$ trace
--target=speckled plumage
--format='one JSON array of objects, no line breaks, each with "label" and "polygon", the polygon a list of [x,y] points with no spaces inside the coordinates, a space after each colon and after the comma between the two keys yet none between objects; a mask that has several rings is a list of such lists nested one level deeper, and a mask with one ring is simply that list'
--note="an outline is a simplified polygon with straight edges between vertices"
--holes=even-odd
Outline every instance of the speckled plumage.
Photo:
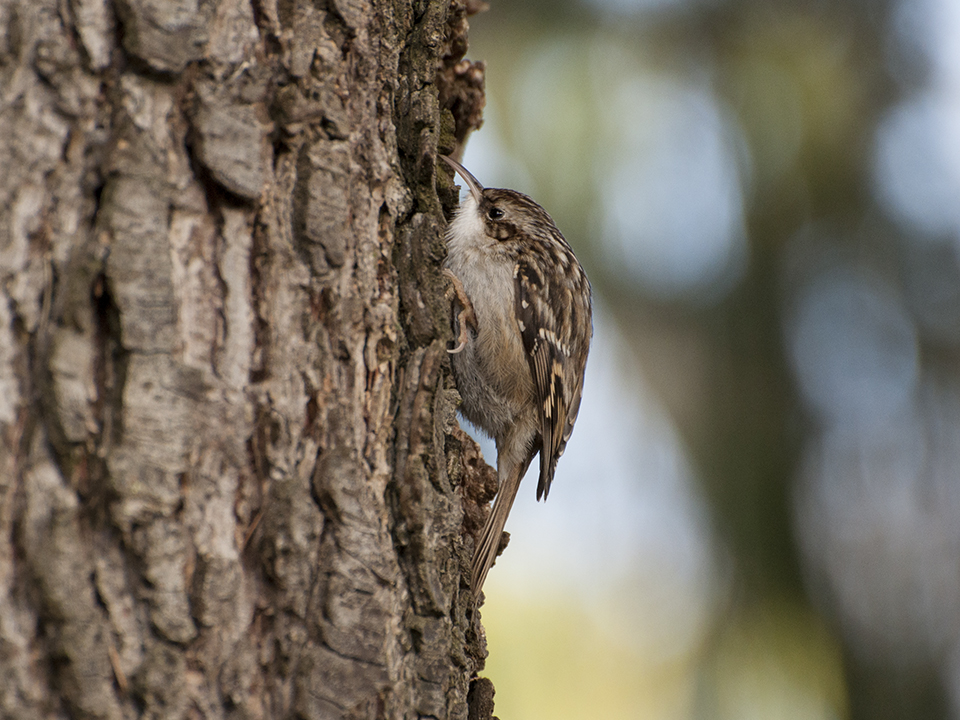
[{"label": "speckled plumage", "polygon": [[477,597],[496,556],[500,538],[522,478],[535,455],[541,453],[537,498],[547,497],[556,467],[577,418],[592,327],[590,283],[572,250],[545,210],[527,196],[512,190],[483,188],[460,164],[441,156],[467,183],[469,190],[447,231],[448,256],[444,266],[460,281],[476,320],[465,336],[466,342],[451,355],[463,416],[497,441],[499,493],[479,539],[473,559],[472,590]]}]

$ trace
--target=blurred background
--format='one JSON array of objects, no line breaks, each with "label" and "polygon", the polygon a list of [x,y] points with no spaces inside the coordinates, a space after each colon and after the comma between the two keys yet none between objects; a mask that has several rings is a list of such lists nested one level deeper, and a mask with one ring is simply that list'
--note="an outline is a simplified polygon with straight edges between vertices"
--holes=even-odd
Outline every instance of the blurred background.
[{"label": "blurred background", "polygon": [[608,718],[810,719],[960,718],[960,63],[960,0],[786,0],[493,0],[491,10],[472,17],[470,58],[487,62],[486,124],[470,140],[463,162],[485,185],[518,188],[550,211],[586,267],[596,291],[595,336],[580,417],[546,505],[534,502],[536,482],[525,481],[507,527],[511,544],[488,577],[483,615],[501,720]]}]

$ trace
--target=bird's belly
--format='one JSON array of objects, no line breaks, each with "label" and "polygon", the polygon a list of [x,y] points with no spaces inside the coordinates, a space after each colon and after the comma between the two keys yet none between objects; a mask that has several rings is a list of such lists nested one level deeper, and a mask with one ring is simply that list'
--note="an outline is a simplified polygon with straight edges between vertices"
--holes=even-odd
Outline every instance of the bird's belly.
[{"label": "bird's belly", "polygon": [[533,397],[533,381],[515,316],[515,281],[513,277],[513,263],[506,258],[487,255],[485,250],[477,248],[461,249],[452,249],[446,264],[460,280],[473,306],[477,321],[477,333],[471,334],[463,351],[451,357],[463,403],[461,410],[467,419],[494,437],[498,437],[524,413],[528,411],[529,398]]}]

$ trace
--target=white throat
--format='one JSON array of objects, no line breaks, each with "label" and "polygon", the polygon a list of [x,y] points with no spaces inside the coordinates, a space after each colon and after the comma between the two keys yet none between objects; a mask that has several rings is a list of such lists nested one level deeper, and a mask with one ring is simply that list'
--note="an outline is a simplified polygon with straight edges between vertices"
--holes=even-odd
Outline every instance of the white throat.
[{"label": "white throat", "polygon": [[454,218],[448,227],[447,236],[448,247],[450,251],[467,250],[476,249],[491,244],[491,239],[486,236],[486,228],[478,210],[478,203],[472,194],[467,194],[461,202]]}]

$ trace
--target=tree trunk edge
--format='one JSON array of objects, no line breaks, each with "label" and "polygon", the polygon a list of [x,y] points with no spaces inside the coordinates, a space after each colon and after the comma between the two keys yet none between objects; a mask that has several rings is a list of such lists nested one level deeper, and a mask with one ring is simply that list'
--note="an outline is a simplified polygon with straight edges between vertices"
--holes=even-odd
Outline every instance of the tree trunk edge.
[{"label": "tree trunk edge", "polygon": [[476,447],[455,422],[456,397],[446,360],[450,313],[439,277],[444,216],[457,203],[453,186],[435,177],[436,151],[455,152],[481,120],[483,66],[464,61],[467,27],[464,3],[299,4],[208,2],[173,18],[174,8],[146,0],[50,2],[0,5],[0,87],[5,88],[0,155],[10,172],[0,186],[0,609],[0,717],[490,717],[492,684],[474,679],[487,651],[467,609],[468,536],[482,514],[491,476]]}]

